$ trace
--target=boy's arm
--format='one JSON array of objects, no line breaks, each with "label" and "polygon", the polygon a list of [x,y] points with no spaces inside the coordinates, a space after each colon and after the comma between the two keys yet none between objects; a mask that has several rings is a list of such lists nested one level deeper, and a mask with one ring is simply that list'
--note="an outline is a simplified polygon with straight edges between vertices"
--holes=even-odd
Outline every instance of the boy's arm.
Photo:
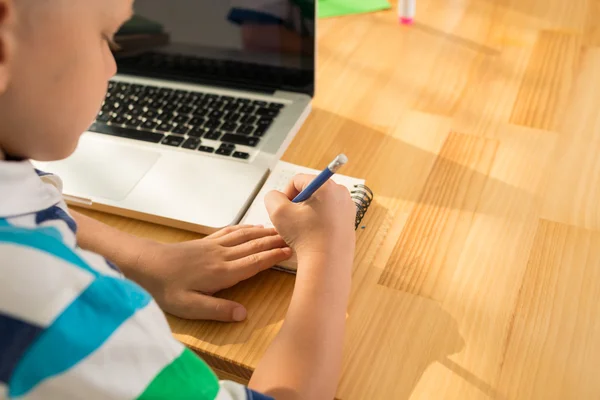
[{"label": "boy's arm", "polygon": [[350,289],[355,240],[354,227],[355,207],[346,188],[329,182],[320,189],[306,203],[294,204],[289,201],[309,184],[313,176],[296,176],[284,193],[271,192],[265,201],[272,221],[286,241],[298,254],[298,271],[293,296],[282,328],[260,362],[250,382],[250,387],[281,400],[312,399],[334,399],[341,368],[346,311]]},{"label": "boy's arm", "polygon": [[[282,328],[260,362],[249,384],[250,387],[280,400],[313,399],[334,399],[341,366],[347,302],[350,289],[350,270],[351,260],[333,260],[318,256],[309,256],[300,259],[295,290]],[[314,269],[329,270],[327,274],[313,275]]]},{"label": "boy's arm", "polygon": [[71,209],[68,210],[77,223],[77,242],[81,248],[97,253],[116,264],[123,273],[127,276],[136,269],[140,256],[146,248],[154,244],[149,240],[128,234]]},{"label": "boy's arm", "polygon": [[125,276],[137,282],[152,294],[163,310],[183,318],[194,319],[208,319],[228,322],[245,320],[247,312],[241,304],[211,296],[217,292],[229,287],[289,258],[292,253],[280,236],[272,229],[253,226],[243,226],[229,227],[203,239],[175,244],[164,244],[133,236],[74,211],[69,210],[78,224],[77,239],[81,248],[100,254],[118,266]]}]

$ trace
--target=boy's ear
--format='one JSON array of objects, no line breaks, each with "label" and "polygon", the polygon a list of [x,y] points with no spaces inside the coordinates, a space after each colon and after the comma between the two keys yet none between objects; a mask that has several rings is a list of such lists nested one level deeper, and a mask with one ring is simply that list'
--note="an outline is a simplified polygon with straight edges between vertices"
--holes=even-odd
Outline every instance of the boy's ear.
[{"label": "boy's ear", "polygon": [[12,60],[14,36],[14,15],[15,13],[13,0],[0,0],[0,94],[2,94],[6,89],[8,85],[10,76],[10,64]]}]

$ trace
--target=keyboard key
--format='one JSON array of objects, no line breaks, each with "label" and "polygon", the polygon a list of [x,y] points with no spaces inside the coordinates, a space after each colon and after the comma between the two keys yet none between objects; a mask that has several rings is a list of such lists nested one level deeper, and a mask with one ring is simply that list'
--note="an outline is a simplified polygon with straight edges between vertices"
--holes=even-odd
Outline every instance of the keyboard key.
[{"label": "keyboard key", "polygon": [[183,98],[184,97],[190,94],[189,93],[189,92],[182,90],[176,90],[174,93],[175,96]]},{"label": "keyboard key", "polygon": [[199,138],[203,136],[206,132],[206,129],[202,127],[198,126],[193,128],[188,132],[188,136]]},{"label": "keyboard key", "polygon": [[202,108],[197,108],[193,113],[194,116],[199,117],[204,117],[208,115],[210,111],[210,109]]},{"label": "keyboard key", "polygon": [[134,116],[132,117],[137,117],[143,114],[143,111],[141,107],[137,106],[130,106],[130,108],[125,112],[129,115]]},{"label": "keyboard key", "polygon": [[240,125],[236,131],[238,133],[244,135],[248,135],[252,134],[254,130],[254,126],[245,124],[241,125]]},{"label": "keyboard key", "polygon": [[267,104],[268,103],[264,101],[254,100],[252,103],[253,105],[261,107],[265,107]]},{"label": "keyboard key", "polygon": [[165,88],[161,88],[158,93],[163,96],[168,96],[172,94],[173,93],[173,89]]},{"label": "keyboard key", "polygon": [[196,138],[192,137],[192,138],[187,139],[182,146],[183,148],[192,150],[196,150],[200,144],[201,142],[202,141],[198,138]]},{"label": "keyboard key", "polygon": [[215,94],[206,94],[205,97],[206,99],[210,99],[215,100],[219,99],[219,96]]},{"label": "keyboard key", "polygon": [[125,121],[124,126],[131,128],[135,128],[140,126],[141,125],[143,121],[137,118],[130,118]]},{"label": "keyboard key", "polygon": [[223,110],[230,111],[237,111],[241,104],[239,103],[229,103],[223,107]]},{"label": "keyboard key", "polygon": [[235,145],[230,143],[221,143],[220,148],[226,148],[235,150]]},{"label": "keyboard key", "polygon": [[226,120],[232,122],[236,122],[241,118],[241,114],[237,113],[230,112],[223,118]]},{"label": "keyboard key", "polygon": [[261,117],[271,118],[275,118],[279,114],[279,110],[266,108],[260,108],[254,113],[257,115]]},{"label": "keyboard key", "polygon": [[267,106],[270,107],[268,108],[280,110],[285,107],[285,105],[280,103],[271,103]]},{"label": "keyboard key", "polygon": [[146,87],[139,93],[144,93],[148,96],[153,96],[157,94],[159,89],[155,87]]},{"label": "keyboard key", "polygon": [[191,105],[192,105],[202,98],[202,93],[191,93],[184,99]]},{"label": "keyboard key", "polygon": [[210,119],[205,122],[204,127],[212,129],[217,128],[221,125],[221,121],[216,119]]},{"label": "keyboard key", "polygon": [[259,143],[260,139],[256,137],[231,134],[225,134],[221,139],[221,141],[245,146],[254,147]]},{"label": "keyboard key", "polygon": [[223,115],[224,113],[222,111],[214,110],[209,114],[209,118],[220,119]]},{"label": "keyboard key", "polygon": [[188,133],[189,129],[187,126],[183,125],[180,125],[178,126],[172,130],[173,135],[174,134],[185,135]]},{"label": "keyboard key", "polygon": [[261,137],[265,134],[269,127],[264,125],[259,125],[254,132],[253,135],[257,137]]},{"label": "keyboard key", "polygon": [[156,118],[156,120],[158,120],[162,122],[166,122],[171,121],[175,118],[176,115],[172,112],[161,112]]},{"label": "keyboard key", "polygon": [[187,106],[182,106],[176,110],[180,114],[191,114],[194,109],[193,107]]},{"label": "keyboard key", "polygon": [[115,117],[111,120],[111,121],[112,124],[117,125],[121,125],[125,123],[126,122],[126,118],[124,116],[120,115],[119,115]]},{"label": "keyboard key", "polygon": [[148,109],[141,115],[144,117],[149,120],[153,120],[159,115],[157,111],[156,110]]},{"label": "keyboard key", "polygon": [[[150,97],[145,97],[141,99],[140,104],[144,106],[149,107],[153,105],[156,102],[154,98]],[[157,107],[160,105],[156,104],[155,107]]]},{"label": "keyboard key", "polygon": [[244,115],[240,120],[240,122],[247,124],[252,124],[256,122],[258,118],[256,116],[248,115]]},{"label": "keyboard key", "polygon": [[233,102],[235,100],[234,97],[228,96],[221,96],[221,100],[224,100],[228,102]]},{"label": "keyboard key", "polygon": [[234,132],[237,130],[238,126],[238,124],[234,122],[225,122],[221,127],[220,129],[227,132]]},{"label": "keyboard key", "polygon": [[247,114],[252,114],[256,109],[256,107],[252,105],[247,105],[240,108],[239,112]]},{"label": "keyboard key", "polygon": [[208,153],[214,153],[215,151],[216,150],[212,147],[208,146],[200,146],[199,148],[199,152],[200,151]]},{"label": "keyboard key", "polygon": [[219,148],[218,150],[217,148],[216,154],[227,156],[230,156],[233,152],[234,151],[233,149],[225,148]]},{"label": "keyboard key", "polygon": [[130,85],[127,83],[122,83],[122,82],[118,84],[117,90],[120,92],[125,92],[129,89]]},{"label": "keyboard key", "polygon": [[243,98],[239,98],[241,99],[237,99],[237,102],[242,104],[247,105],[251,103],[251,100]]},{"label": "keyboard key", "polygon": [[237,152],[234,152],[232,156],[235,158],[243,159],[245,160],[249,158],[250,156],[249,154],[244,152],[240,152],[236,151]]},{"label": "keyboard key", "polygon": [[269,127],[273,122],[273,119],[269,118],[261,118],[257,123],[258,126],[265,126]]},{"label": "keyboard key", "polygon": [[201,126],[205,121],[205,119],[200,117],[195,117],[190,120],[189,119],[188,125],[195,127],[196,126]]},{"label": "keyboard key", "polygon": [[167,136],[162,142],[163,145],[166,145],[174,147],[178,147],[182,144],[185,139],[183,137],[179,136]]},{"label": "keyboard key", "polygon": [[170,112],[175,111],[175,110],[178,106],[178,104],[170,102],[166,102],[168,103],[162,103],[159,108],[165,112]]},{"label": "keyboard key", "polygon": [[132,84],[130,87],[130,91],[133,93],[138,93],[143,90],[144,86],[137,84]]},{"label": "keyboard key", "polygon": [[178,115],[172,119],[172,122],[179,124],[186,124],[190,119],[190,117],[186,115]]},{"label": "keyboard key", "polygon": [[155,122],[150,120],[146,120],[146,121],[142,123],[141,128],[144,129],[148,130],[152,130],[156,128],[158,124]]},{"label": "keyboard key", "polygon": [[107,122],[111,119],[111,115],[107,113],[102,112],[97,116],[96,121],[101,122]]},{"label": "keyboard key", "polygon": [[209,132],[204,135],[204,138],[211,140],[217,140],[221,137],[221,133],[218,131],[214,130],[210,130]]},{"label": "keyboard key", "polygon": [[89,130],[93,132],[96,132],[110,135],[125,138],[149,142],[158,143],[164,138],[163,134],[151,132],[147,132],[133,129],[107,125],[98,123],[94,123]]}]

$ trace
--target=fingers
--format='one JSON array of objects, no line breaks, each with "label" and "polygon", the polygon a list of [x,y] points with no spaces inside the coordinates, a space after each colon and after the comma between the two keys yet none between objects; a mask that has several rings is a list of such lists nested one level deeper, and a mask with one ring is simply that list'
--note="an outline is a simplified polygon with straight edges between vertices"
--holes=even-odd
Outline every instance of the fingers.
[{"label": "fingers", "polygon": [[252,254],[246,257],[230,262],[230,272],[235,281],[239,282],[250,278],[258,273],[268,269],[280,263],[289,259],[292,255],[292,250],[287,247],[283,248],[279,248],[266,251],[256,254]]},{"label": "fingers", "polygon": [[235,246],[257,239],[265,237],[272,236],[276,235],[277,233],[274,228],[254,227],[246,227],[234,230],[229,232],[222,236],[217,238],[220,244],[225,247],[231,247]]},{"label": "fingers", "polygon": [[240,304],[229,300],[213,297],[192,291],[188,291],[183,293],[176,303],[163,307],[166,311],[179,317],[187,319],[208,320],[227,322],[238,322],[246,319],[247,313],[246,309]]},{"label": "fingers", "polygon": [[227,249],[226,257],[228,261],[235,260],[249,256],[253,254],[256,254],[273,249],[287,247],[287,245],[283,239],[278,235],[264,237],[247,242],[241,244]]},{"label": "fingers", "polygon": [[207,238],[214,239],[225,236],[226,235],[235,231],[242,229],[246,229],[254,227],[253,225],[236,225],[234,226],[229,226],[219,230],[206,237]]},{"label": "fingers", "polygon": [[267,193],[265,197],[265,205],[268,213],[272,220],[273,215],[279,210],[291,204],[291,200],[287,196],[287,195],[281,192],[277,191],[272,191]]},{"label": "fingers", "polygon": [[302,174],[298,174],[293,177],[288,183],[283,192],[287,197],[290,201],[294,198],[305,188],[310,184],[315,177],[314,175]]}]

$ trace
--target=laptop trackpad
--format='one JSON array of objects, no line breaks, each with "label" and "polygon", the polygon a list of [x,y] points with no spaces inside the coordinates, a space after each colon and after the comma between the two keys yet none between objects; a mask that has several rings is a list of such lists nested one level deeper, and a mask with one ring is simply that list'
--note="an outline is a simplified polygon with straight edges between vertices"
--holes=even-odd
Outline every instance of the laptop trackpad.
[{"label": "laptop trackpad", "polygon": [[66,160],[48,164],[47,170],[61,177],[64,184],[63,193],[83,197],[99,197],[115,201],[123,201],[137,184],[152,167],[160,157],[160,153],[87,136],[81,139],[77,150]]}]

